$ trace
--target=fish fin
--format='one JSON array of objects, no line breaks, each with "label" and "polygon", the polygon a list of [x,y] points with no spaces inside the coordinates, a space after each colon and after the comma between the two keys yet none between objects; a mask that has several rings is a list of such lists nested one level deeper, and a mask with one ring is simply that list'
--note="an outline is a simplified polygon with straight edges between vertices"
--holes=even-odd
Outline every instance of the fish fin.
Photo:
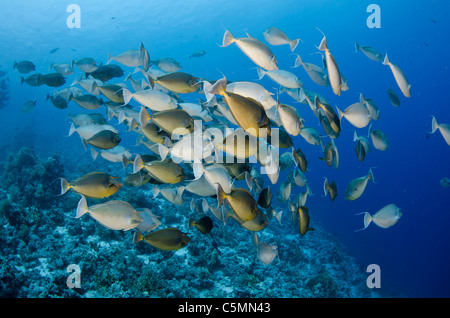
[{"label": "fish fin", "polygon": [[429,133],[435,133],[435,132],[439,127],[439,126],[434,116],[432,115],[431,114],[432,120],[432,131]]},{"label": "fish fin", "polygon": [[82,195],[81,194],[81,198],[78,203],[77,207],[76,214],[75,218],[79,218],[85,214],[85,213],[89,212],[86,198]]},{"label": "fish fin", "polygon": [[93,160],[95,161],[99,153],[95,148],[91,148],[91,155]]},{"label": "fish fin", "polygon": [[219,183],[217,183],[215,184],[217,188],[216,188],[218,203],[218,207],[216,208],[219,208],[222,204],[224,200],[227,196],[227,195],[224,191],[222,187]]},{"label": "fish fin", "polygon": [[325,176],[324,180],[323,189],[324,189],[324,193],[323,197],[325,197],[328,193],[328,188],[327,190],[328,184],[328,180]]},{"label": "fish fin", "polygon": [[157,144],[158,150],[158,152],[161,158],[161,161],[165,160],[165,159],[167,156],[170,150],[169,148],[164,145],[160,144]]},{"label": "fish fin", "polygon": [[124,101],[124,105],[128,104],[133,96],[133,93],[126,88],[122,88],[123,97]]},{"label": "fish fin", "polygon": [[385,56],[385,57],[382,63],[384,65],[389,65],[390,63],[387,52]]},{"label": "fish fin", "polygon": [[368,175],[368,179],[372,181],[374,183],[375,183],[373,174],[372,169],[372,168],[376,168],[374,167],[373,167],[369,169]]},{"label": "fish fin", "polygon": [[367,228],[372,221],[372,215],[371,217],[370,213],[366,212],[361,212],[363,213],[354,214],[357,215],[364,214],[364,228],[359,229],[354,231],[355,232],[361,231]]},{"label": "fish fin", "polygon": [[298,44],[300,39],[295,39],[289,42],[289,43],[291,51],[292,52],[294,51]]},{"label": "fish fin", "polygon": [[201,162],[194,162],[192,165],[194,175],[195,179],[193,180],[197,180],[201,178],[201,177],[204,173],[204,168]]},{"label": "fish fin", "polygon": [[62,195],[66,193],[71,187],[71,186],[65,178],[60,178],[61,180],[61,191],[60,195]]},{"label": "fish fin", "polygon": [[212,86],[209,92],[211,94],[225,95],[226,90],[227,80],[225,76],[223,78],[215,82]]},{"label": "fish fin", "polygon": [[139,114],[139,123],[142,128],[144,128],[150,120],[151,118],[150,114],[148,112],[145,107],[141,107]]},{"label": "fish fin", "polygon": [[226,47],[230,45],[231,44],[236,41],[236,40],[231,33],[231,32],[225,29],[225,33],[223,38],[223,42],[221,46],[222,47]]},{"label": "fish fin", "polygon": [[260,81],[262,79],[266,73],[266,71],[265,71],[261,68],[258,67],[257,70],[258,76]]},{"label": "fish fin", "polygon": [[140,155],[136,155],[135,160],[134,158],[133,169],[133,173],[137,173],[139,171],[144,167],[144,163]]},{"label": "fish fin", "polygon": [[141,232],[138,230],[134,233],[133,238],[133,244],[136,244],[143,240],[143,236]]}]

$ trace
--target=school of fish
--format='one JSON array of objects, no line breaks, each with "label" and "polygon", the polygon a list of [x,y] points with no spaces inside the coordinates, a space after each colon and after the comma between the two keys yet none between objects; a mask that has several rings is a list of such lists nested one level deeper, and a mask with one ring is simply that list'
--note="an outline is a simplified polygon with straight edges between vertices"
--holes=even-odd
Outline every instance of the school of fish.
[{"label": "school of fish", "polygon": [[[71,101],[79,106],[83,112],[68,114],[71,124],[68,136],[77,133],[95,161],[99,155],[106,161],[123,165],[124,176],[113,176],[101,171],[94,171],[70,181],[61,176],[61,196],[70,190],[81,196],[76,211],[76,219],[86,214],[110,230],[134,231],[134,244],[143,241],[161,250],[177,250],[189,244],[191,237],[179,229],[162,225],[157,216],[150,209],[134,207],[126,201],[113,200],[97,204],[88,204],[88,200],[104,199],[114,195],[123,187],[142,187],[150,182],[154,199],[160,195],[173,205],[180,205],[190,198],[189,229],[196,228],[200,233],[208,235],[217,221],[225,226],[231,216],[244,230],[252,231],[257,258],[267,266],[277,258],[278,246],[260,241],[257,234],[276,218],[280,224],[283,209],[273,208],[271,186],[278,184],[277,200],[286,206],[301,237],[314,230],[310,225],[310,212],[306,204],[308,196],[312,194],[307,179],[309,159],[299,146],[294,146],[294,138],[321,148],[323,161],[330,167],[339,168],[339,153],[336,141],[340,135],[343,118],[355,128],[353,140],[357,159],[362,162],[373,148],[385,152],[390,146],[386,133],[371,126],[380,118],[381,112],[374,101],[361,94],[359,100],[346,107],[332,108],[327,99],[304,86],[301,76],[309,76],[316,85],[328,87],[336,98],[350,89],[351,80],[345,77],[333,52],[333,44],[323,33],[316,52],[322,55],[323,66],[305,62],[305,54],[297,54],[292,70],[279,69],[277,58],[269,47],[277,45],[289,46],[286,56],[292,55],[302,40],[297,38],[292,40],[280,29],[271,26],[263,34],[264,42],[249,34],[239,39],[226,29],[220,46],[231,54],[241,54],[231,46],[235,44],[251,61],[260,80],[267,76],[279,90],[271,90],[254,81],[228,81],[225,73],[214,80],[183,72],[181,64],[171,57],[152,60],[142,42],[139,47],[114,55],[107,53],[105,65],[89,57],[49,66],[49,74],[33,73],[37,67],[30,61],[15,62],[14,68],[23,75],[20,82],[33,86],[47,85],[57,90],[45,97],[58,109],[66,109]],[[402,69],[372,47],[355,44],[355,51],[364,53],[369,59],[388,66],[403,96],[410,98],[411,85]],[[389,204],[373,215],[364,211],[364,229],[372,222],[386,229],[397,223],[402,215],[396,204]],[[347,183],[344,196],[346,200],[356,200],[362,196],[370,181],[375,184],[372,167],[365,176],[356,176]],[[124,125],[126,132],[136,134],[137,144],[145,146],[149,153],[133,153],[121,144],[120,130],[116,125]],[[334,202],[340,191],[335,182],[324,176],[323,192]],[[432,133],[438,130],[450,146],[450,127],[432,118]],[[317,128],[303,119],[302,113],[311,110],[321,125]],[[391,87],[386,91],[393,106],[399,107],[401,99]],[[28,112],[36,106],[36,98],[21,105],[22,112]],[[292,97],[292,105],[280,103],[278,98],[283,92]],[[294,187],[305,187],[295,198],[290,197]],[[207,53],[201,49],[188,56],[198,58]],[[188,94],[195,94],[197,102],[184,102]],[[288,171],[288,179],[279,181],[280,171]],[[74,77],[72,83],[63,88],[70,76]],[[361,134],[360,129],[368,127],[367,135]],[[100,108],[105,111],[106,117],[99,113]],[[310,108],[298,107],[300,102]],[[445,188],[449,182],[441,181]]]}]

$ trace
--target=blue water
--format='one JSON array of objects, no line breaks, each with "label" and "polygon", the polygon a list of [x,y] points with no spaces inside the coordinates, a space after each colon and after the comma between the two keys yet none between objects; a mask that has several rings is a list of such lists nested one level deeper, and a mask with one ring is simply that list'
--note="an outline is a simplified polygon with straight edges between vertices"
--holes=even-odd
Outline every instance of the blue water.
[{"label": "blue water", "polygon": [[[448,244],[450,240],[450,189],[440,186],[441,177],[450,177],[450,149],[438,131],[426,137],[431,128],[431,114],[441,123],[450,123],[450,110],[448,106],[449,68],[450,2],[446,1],[340,1],[309,1],[285,0],[281,2],[261,0],[227,1],[121,1],[95,2],[83,0],[71,1],[52,0],[34,1],[17,0],[3,5],[0,11],[0,70],[7,70],[10,83],[10,102],[0,112],[0,144],[2,157],[10,150],[32,145],[38,154],[48,156],[58,150],[68,162],[89,156],[76,136],[66,137],[70,125],[66,118],[68,112],[80,112],[80,108],[72,102],[67,110],[56,109],[44,96],[53,89],[46,86],[33,87],[20,83],[20,74],[12,69],[13,61],[32,60],[37,66],[36,72],[47,73],[50,62],[60,63],[89,56],[106,63],[108,53],[116,55],[130,49],[136,49],[142,41],[152,58],[171,57],[182,63],[182,71],[213,80],[221,78],[223,73],[230,81],[246,80],[258,82],[269,89],[276,86],[268,77],[258,81],[255,66],[234,44],[224,48],[220,47],[225,27],[237,37],[244,37],[246,32],[264,42],[263,33],[268,27],[277,26],[290,37],[302,39],[295,51],[306,61],[321,65],[320,55],[314,54],[323,36],[316,27],[326,34],[329,47],[351,89],[337,97],[329,87],[320,87],[312,82],[302,68],[292,69],[295,58],[286,46],[271,47],[279,62],[279,67],[293,72],[301,78],[306,88],[322,94],[330,101],[330,105],[343,109],[358,101],[360,92],[375,101],[380,110],[380,120],[372,122],[374,128],[384,130],[390,141],[390,148],[383,152],[373,148],[362,163],[358,161],[354,152],[353,133],[355,129],[346,119],[341,119],[342,133],[336,141],[340,156],[340,164],[337,171],[316,158],[321,156],[320,148],[306,144],[299,136],[295,141],[296,147],[301,147],[309,161],[308,183],[315,194],[307,200],[313,224],[319,224],[338,239],[362,265],[377,264],[381,267],[381,286],[394,294],[412,297],[450,297],[450,256]],[[411,99],[402,95],[388,66],[370,60],[361,52],[355,53],[354,42],[376,48],[383,54],[388,53],[390,60],[402,68],[411,83]],[[391,202],[400,207],[403,215],[397,225],[383,230],[372,223],[365,231],[353,232],[363,226],[362,216],[354,214],[366,211],[372,214]],[[365,175],[372,166],[376,184],[369,183],[363,196],[355,201],[344,200],[344,188],[350,180]],[[295,105],[308,124],[316,127],[317,121],[307,105],[297,103],[286,94],[281,94],[280,101],[289,105]],[[73,2],[81,7],[81,28],[68,29],[66,7]],[[379,4],[381,11],[381,28],[368,28],[366,7],[372,3]],[[338,197],[334,202],[322,197],[323,177],[337,181]],[[401,104],[398,108],[390,104],[386,92],[389,86],[400,96]],[[22,113],[20,107],[25,101],[37,97],[37,106],[29,113]],[[208,52],[202,58],[189,58],[188,54],[200,49]],[[124,143],[133,144],[136,137],[125,136]],[[182,97],[195,103],[200,95]],[[357,129],[359,135],[367,135],[367,128]],[[64,87],[70,85],[74,78],[72,74]],[[123,66],[126,74],[133,69]],[[54,54],[49,53],[53,48],[59,48]],[[293,195],[304,189],[296,188]]]}]

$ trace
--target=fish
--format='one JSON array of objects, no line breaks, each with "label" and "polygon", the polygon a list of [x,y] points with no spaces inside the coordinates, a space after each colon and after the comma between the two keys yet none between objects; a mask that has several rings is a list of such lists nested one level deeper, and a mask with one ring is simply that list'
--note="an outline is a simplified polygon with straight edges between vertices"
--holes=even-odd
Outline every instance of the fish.
[{"label": "fish", "polygon": [[143,235],[140,231],[136,231],[133,238],[133,243],[136,244],[143,240],[147,243],[161,250],[168,251],[177,250],[186,246],[191,240],[191,239],[187,234],[182,232],[179,229],[172,227],[160,230],[152,231],[147,234]]},{"label": "fish", "polygon": [[382,54],[375,49],[371,47],[367,46],[362,46],[355,42],[355,49],[356,53],[359,51],[363,52],[368,58],[377,62],[382,62],[383,58]]},{"label": "fish", "polygon": [[139,118],[140,126],[145,127],[150,120],[160,128],[170,134],[183,135],[191,134],[194,130],[194,119],[185,111],[181,109],[170,109],[162,111],[157,112],[151,115],[148,112],[145,107],[141,107]]},{"label": "fish", "polygon": [[108,65],[104,65],[100,66],[92,72],[88,73],[92,77],[101,81],[104,83],[115,77],[121,77],[125,74],[124,73],[121,67],[117,65],[109,64]]},{"label": "fish", "polygon": [[342,117],[344,117],[354,126],[358,128],[363,128],[367,126],[372,118],[371,114],[370,114],[369,110],[364,103],[359,102],[353,104],[345,109],[343,112],[337,107],[339,119],[342,120]]},{"label": "fish", "polygon": [[355,232],[363,230],[367,228],[372,222],[381,228],[386,229],[396,224],[402,216],[400,209],[394,204],[389,204],[381,209],[371,216],[369,212],[364,212],[356,214],[357,215],[364,214],[364,228],[355,231]]},{"label": "fish", "polygon": [[150,56],[148,52],[145,48],[142,42],[140,44],[140,48],[139,48],[141,56],[142,62],[143,71],[148,72],[151,63],[150,62]]},{"label": "fish", "polygon": [[128,104],[132,98],[138,102],[141,105],[155,112],[167,110],[174,109],[178,107],[176,100],[169,95],[159,90],[144,90],[138,91],[134,93],[130,92],[126,87],[122,89],[124,104]]},{"label": "fish", "polygon": [[327,46],[327,40],[325,35],[319,30],[323,34],[323,38],[318,48],[320,51],[324,51],[326,60],[326,67],[328,72],[328,76],[334,95],[340,96],[344,83],[336,61],[334,57],[329,50]]},{"label": "fish", "polygon": [[140,208],[136,210],[143,220],[137,225],[136,229],[141,232],[149,232],[154,230],[161,225],[161,221],[159,221],[159,217],[153,214],[150,209],[146,208]]},{"label": "fish", "polygon": [[95,198],[99,199],[108,197],[116,193],[123,185],[117,178],[108,174],[101,172],[92,172],[88,174],[78,178],[70,183],[64,178],[60,178],[61,182],[61,191],[60,195],[65,194],[70,188],[75,192],[90,198]]},{"label": "fish", "polygon": [[271,27],[266,30],[265,30],[263,34],[266,41],[270,44],[275,46],[289,44],[292,53],[294,51],[298,44],[300,40],[301,39],[298,39],[290,40],[284,32],[279,29],[275,27]]},{"label": "fish", "polygon": [[52,62],[49,67],[49,70],[53,69],[52,68],[57,72],[64,76],[66,76],[70,75],[74,73],[73,67],[74,65],[74,61],[72,60],[73,61],[69,64],[70,63],[63,63],[55,64]]},{"label": "fish", "polygon": [[13,69],[17,69],[20,73],[25,74],[35,71],[36,67],[34,63],[33,62],[24,60],[19,62],[15,61],[13,65]]},{"label": "fish", "polygon": [[374,178],[373,174],[372,169],[369,169],[367,176],[360,177],[353,180],[349,182],[345,191],[345,198],[348,200],[352,201],[358,199],[363,193],[364,192],[368,182],[370,179],[374,184]]},{"label": "fish", "polygon": [[297,211],[299,219],[299,232],[301,236],[303,236],[309,231],[314,231],[314,229],[309,227],[310,223],[310,219],[309,212],[308,208],[304,206],[297,207]]},{"label": "fish", "polygon": [[36,105],[36,98],[33,100],[29,100],[24,103],[21,107],[21,111],[25,113],[27,113],[31,111]]},{"label": "fish", "polygon": [[235,38],[230,31],[225,29],[225,31],[221,47],[226,47],[233,43],[235,43],[244,54],[248,57],[257,65],[268,71],[273,71],[278,69],[277,61],[275,56],[267,45],[262,42],[251,36],[247,32],[247,38]]},{"label": "fish", "polygon": [[125,169],[130,162],[130,157],[131,159],[132,155],[129,151],[129,150],[122,146],[118,145],[116,145],[116,146],[110,149],[102,149],[99,153],[95,148],[91,148],[91,155],[94,161],[100,153],[101,158],[102,157],[109,162],[118,162],[122,163],[122,164]]},{"label": "fish", "polygon": [[216,195],[216,190],[210,183],[203,174],[201,177],[195,180],[188,182],[185,187],[185,190],[195,194],[199,196],[203,196],[208,197]]},{"label": "fish", "polygon": [[429,133],[431,134],[435,133],[437,129],[438,131],[438,128],[440,132],[447,144],[450,145],[450,124],[438,124],[434,116],[432,114],[432,131]]},{"label": "fish", "polygon": [[293,147],[290,149],[292,150],[292,154],[293,160],[296,166],[299,167],[302,172],[306,172],[307,170],[307,166],[308,162],[306,159],[306,157],[302,151],[301,148],[297,148],[297,150]]},{"label": "fish", "polygon": [[45,74],[40,76],[40,81],[44,84],[51,87],[58,87],[64,85],[66,82],[64,76],[59,73],[51,73],[49,74]]},{"label": "fish", "polygon": [[200,80],[196,77],[190,74],[183,72],[173,72],[168,74],[159,76],[154,80],[150,75],[146,76],[148,81],[153,90],[155,84],[158,84],[163,87],[173,92],[180,93],[191,93],[196,92],[201,88],[201,84]]},{"label": "fish", "polygon": [[292,186],[291,182],[287,181],[280,183],[277,199],[281,202],[285,202],[289,200],[291,194]]},{"label": "fish", "polygon": [[96,124],[92,124],[76,127],[72,122],[69,132],[68,136],[71,136],[75,131],[79,134],[82,139],[88,139],[95,135],[97,133],[104,130],[110,130],[116,133],[118,133],[118,129],[117,131],[113,126],[107,124],[103,125]]},{"label": "fish", "polygon": [[59,50],[59,47],[51,49],[49,53],[52,54]]},{"label": "fish", "polygon": [[233,213],[231,216],[240,226],[248,230],[253,232],[257,232],[262,230],[268,226],[269,222],[266,215],[262,211],[258,211],[256,216],[252,220],[246,221],[242,220],[237,214]]},{"label": "fish", "polygon": [[370,150],[370,147],[369,142],[367,138],[363,136],[358,136],[355,130],[353,139],[354,143],[356,141],[357,143],[355,149],[356,154],[359,161],[363,161],[365,159],[366,155]]},{"label": "fish", "polygon": [[128,185],[129,186],[138,187],[143,185],[147,183],[152,179],[150,175],[143,170],[141,170],[136,173],[132,173],[127,175],[124,179],[124,184]]},{"label": "fish", "polygon": [[258,102],[250,98],[247,98],[237,94],[226,91],[227,80],[225,76],[216,82],[212,87],[210,93],[215,94],[222,95],[234,118],[240,127],[254,136],[258,138],[262,134],[270,135],[270,122],[262,105]]},{"label": "fish", "polygon": [[82,195],[78,203],[75,218],[79,218],[87,213],[106,228],[114,230],[120,230],[127,231],[136,228],[143,220],[135,208],[128,202],[117,200],[110,201],[88,207],[86,198]]},{"label": "fish", "polygon": [[118,56],[112,56],[111,53],[108,53],[107,64],[112,63],[110,62],[115,61],[123,65],[131,67],[137,67],[143,65],[143,57],[140,49],[132,49],[127,51],[126,51],[117,55]]},{"label": "fish", "polygon": [[335,181],[332,181],[330,184],[327,178],[325,176],[324,181],[324,186],[323,184],[324,192],[324,196],[330,195],[329,196],[332,202],[333,201],[334,201],[338,194],[337,193],[337,187]]},{"label": "fish", "polygon": [[329,86],[330,84],[327,72],[322,68],[314,64],[310,63],[303,62],[303,61],[300,55],[296,54],[296,56],[297,56],[295,61],[294,68],[301,66],[303,66],[304,69],[313,82],[321,86]]},{"label": "fish", "polygon": [[302,87],[303,85],[302,81],[294,74],[291,72],[284,70],[280,69],[272,71],[266,71],[261,68],[257,68],[257,72],[260,81],[265,75],[267,75],[274,81],[278,84],[284,87],[294,89]]},{"label": "fish", "polygon": [[276,106],[276,101],[272,97],[273,93],[272,93],[266,89],[261,85],[257,83],[245,81],[237,81],[239,82],[234,82],[226,84],[226,91],[240,95],[249,98],[251,98],[257,101],[263,106],[266,111]]},{"label": "fish", "polygon": [[307,179],[305,174],[297,167],[295,169],[291,170],[288,174],[287,182],[288,181],[292,183],[292,185],[296,184],[295,185],[302,187],[307,185]]},{"label": "fish", "polygon": [[206,51],[204,50],[198,50],[196,51],[195,51],[192,53],[187,56],[189,57],[200,57],[206,54]]},{"label": "fish", "polygon": [[283,126],[287,133],[293,136],[298,136],[301,132],[303,125],[302,121],[297,111],[294,107],[284,104],[278,103],[277,109]]},{"label": "fish", "polygon": [[83,72],[86,73],[91,73],[97,69],[98,68],[97,63],[93,58],[87,57],[75,61],[74,64],[76,66]]},{"label": "fish", "polygon": [[401,102],[399,96],[390,88],[388,88],[387,93],[389,99],[392,105],[397,107],[400,106]]},{"label": "fish", "polygon": [[171,159],[176,163],[185,162],[200,162],[205,159],[212,155],[214,149],[212,144],[205,139],[203,135],[196,133],[193,133],[182,136],[181,139],[170,146],[167,146],[160,144],[157,145],[158,152],[162,160],[163,160],[170,154]]},{"label": "fish", "polygon": [[49,98],[51,102],[56,108],[60,109],[64,109],[68,107],[67,102],[65,99],[58,95],[50,96],[52,95],[47,94],[46,96],[46,100],[49,100]]},{"label": "fish", "polygon": [[159,186],[155,185],[154,184],[152,191],[154,195],[152,199],[156,198],[160,192],[164,198],[171,203],[177,205],[182,205],[184,202],[183,194],[185,189],[183,186],[177,187],[176,188],[172,187],[166,187],[160,188]]},{"label": "fish", "polygon": [[228,154],[233,156],[238,159],[244,159],[248,158],[257,154],[259,147],[258,139],[256,137],[240,128],[239,128],[226,135],[223,140],[222,145],[216,145],[216,150],[221,149]]},{"label": "fish", "polygon": [[377,149],[383,151],[387,150],[390,146],[390,144],[389,140],[386,135],[382,130],[377,129],[373,130],[371,125],[370,127],[369,125],[369,131],[368,135],[369,135],[372,141],[373,146]]},{"label": "fish", "polygon": [[83,143],[86,148],[86,144],[90,144],[98,148],[106,150],[111,149],[115,147],[120,143],[121,139],[118,133],[114,132],[110,130],[102,130],[95,134],[91,137],[88,139],[83,139]]},{"label": "fish", "polygon": [[35,87],[39,86],[44,85],[44,83],[41,77],[42,77],[42,74],[38,73],[36,73],[24,78],[25,77],[21,77],[21,86],[24,82],[31,86]]},{"label": "fish", "polygon": [[152,178],[157,180],[162,183],[173,184],[179,183],[186,178],[183,168],[178,164],[168,159],[162,160],[164,161],[155,160],[148,162],[144,162],[140,155],[136,155],[133,164],[133,173],[136,173],[142,169],[145,169]]},{"label": "fish", "polygon": [[441,186],[444,188],[449,188],[450,186],[450,178],[446,177],[445,177],[441,179],[440,182]]},{"label": "fish", "polygon": [[400,67],[395,64],[391,63],[389,59],[387,53],[382,63],[389,66],[393,74],[397,84],[400,89],[405,97],[411,97],[410,91],[411,87],[411,85],[408,80],[405,73],[403,71]]},{"label": "fish", "polygon": [[189,228],[191,228],[195,226],[202,234],[207,234],[211,231],[213,227],[213,223],[211,218],[207,216],[205,216],[196,221],[192,218],[189,219]]},{"label": "fish", "polygon": [[372,119],[374,120],[378,120],[380,116],[379,114],[379,110],[377,106],[373,100],[371,99],[366,99],[362,93],[360,93],[360,102],[364,104],[367,108]]},{"label": "fish", "polygon": [[324,158],[320,157],[319,159],[320,159],[326,162],[329,167],[333,166],[336,170],[338,168],[339,164],[339,155],[338,150],[334,142],[334,139],[331,139],[323,149],[324,154]]},{"label": "fish", "polygon": [[[336,138],[339,136],[341,129],[341,121],[338,115],[331,106],[326,103],[320,101],[320,100],[316,95],[314,105],[315,103],[315,108],[319,113],[319,120],[322,116],[327,121],[321,120],[322,125],[327,134],[332,138]],[[328,130],[327,128],[332,129]]]},{"label": "fish", "polygon": [[316,128],[310,127],[302,127],[300,133],[300,134],[309,144],[314,145],[321,145],[323,144],[322,137],[321,137],[319,132]]},{"label": "fish", "polygon": [[268,188],[263,189],[259,195],[258,200],[258,205],[262,207],[267,209],[268,208],[271,206],[272,194],[269,186]]},{"label": "fish", "polygon": [[103,95],[110,100],[117,103],[122,105],[124,104],[123,91],[122,92],[123,87],[121,85],[117,84],[104,84],[106,85],[102,85],[98,86],[98,88]]},{"label": "fish", "polygon": [[150,121],[145,124],[145,126],[140,126],[139,131],[139,132],[149,140],[154,143],[165,144],[166,140],[170,139],[171,135],[165,131],[161,129],[155,124]]},{"label": "fish", "polygon": [[182,67],[180,63],[174,59],[172,58],[160,58],[162,59],[154,60],[149,61],[152,63],[162,70],[166,72],[175,72],[179,71]]},{"label": "fish", "polygon": [[217,183],[216,188],[219,208],[222,204],[225,199],[233,211],[239,218],[240,220],[247,221],[251,221],[257,216],[260,211],[258,208],[257,203],[250,192],[243,188],[238,188],[232,189],[229,193],[225,193],[221,185]]},{"label": "fish", "polygon": [[104,105],[104,101],[102,99],[95,96],[93,95],[88,94],[84,95],[76,96],[71,95],[68,100],[72,100],[81,107],[88,110],[95,110],[99,108],[103,105]]}]

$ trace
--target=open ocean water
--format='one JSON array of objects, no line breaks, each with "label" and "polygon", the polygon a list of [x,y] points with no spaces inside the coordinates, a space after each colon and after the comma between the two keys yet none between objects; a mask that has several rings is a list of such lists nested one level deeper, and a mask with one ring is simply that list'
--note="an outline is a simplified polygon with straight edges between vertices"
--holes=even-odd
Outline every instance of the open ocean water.
[{"label": "open ocean water", "polygon": [[[125,297],[192,298],[233,297],[237,298],[366,297],[446,298],[450,296],[449,256],[450,190],[450,148],[443,135],[450,135],[449,83],[450,2],[444,0],[408,1],[243,0],[143,1],[32,1],[16,0],[3,4],[0,13],[0,85],[0,155],[1,181],[0,296],[5,297],[30,298],[53,297]],[[181,71],[213,84],[224,76],[229,82],[250,81],[264,86],[275,100],[295,108],[304,121],[304,126],[317,128],[325,145],[331,140],[308,105],[280,90],[281,85],[266,75],[259,80],[256,64],[233,43],[221,48],[226,28],[237,38],[245,38],[247,33],[269,47],[276,58],[279,68],[296,75],[308,91],[320,94],[337,113],[360,101],[360,94],[374,102],[379,110],[379,118],[362,128],[355,127],[344,117],[340,118],[341,132],[334,142],[340,154],[337,170],[318,158],[325,156],[320,146],[307,143],[302,136],[291,136],[294,148],[302,150],[308,160],[307,183],[312,192],[305,204],[309,212],[311,230],[300,236],[298,220],[292,220],[288,202],[277,200],[280,186],[293,168],[282,171],[275,185],[263,174],[264,187],[273,190],[272,207],[281,214],[280,223],[274,216],[263,230],[254,232],[244,228],[230,217],[226,225],[209,211],[204,213],[213,220],[213,229],[207,235],[188,225],[190,217],[197,220],[203,215],[190,209],[190,200],[203,198],[184,190],[181,205],[168,202],[161,194],[154,198],[154,185],[148,183],[138,187],[124,185],[119,191],[104,199],[88,198],[88,206],[114,200],[123,200],[138,208],[148,208],[162,221],[157,230],[175,226],[190,237],[188,244],[176,251],[163,251],[145,242],[133,243],[134,229],[123,231],[106,228],[88,215],[74,218],[81,195],[71,190],[60,196],[60,177],[72,181],[94,171],[102,171],[122,180],[133,171],[133,163],[123,168],[121,162],[109,162],[100,156],[93,162],[90,143],[85,149],[76,132],[68,136],[71,125],[69,114],[100,113],[120,133],[121,143],[134,156],[152,153],[143,144],[137,145],[140,123],[137,116],[131,130],[116,118],[108,119],[107,104],[95,110],[84,109],[72,100],[67,101],[67,108],[58,109],[46,97],[70,87],[108,101],[104,94],[87,91],[73,81],[86,75],[76,64],[61,86],[32,86],[20,80],[34,74],[56,73],[49,64],[68,63],[90,56],[99,66],[108,64],[108,54],[115,56],[144,45],[153,64],[150,69],[168,73],[154,61],[170,57],[181,65]],[[315,64],[325,71],[319,46],[326,34],[328,47],[349,87],[336,96],[330,86],[322,86],[312,81],[302,66],[293,69],[297,54],[306,62]],[[369,136],[370,149],[362,161],[357,159],[353,134],[368,137],[370,127],[384,132],[389,141],[389,148],[383,151],[375,148]],[[355,231],[364,227],[364,212],[374,214],[390,203],[401,209],[401,218],[389,228],[380,228],[374,221],[363,231]],[[346,187],[352,179],[368,175],[370,168],[374,177],[360,197],[352,201],[345,199]],[[107,84],[124,83],[130,91],[136,92],[127,76],[148,82],[148,78],[131,66],[112,60],[124,71],[122,75],[107,80]],[[282,30],[290,40],[301,39],[292,53],[288,44],[270,45],[262,34],[271,26]],[[277,246],[275,259],[266,265],[257,258],[257,246],[251,241],[256,232],[261,242]],[[405,73],[410,85],[410,98],[403,94],[390,67],[382,63],[386,56]],[[167,92],[177,103],[207,101],[202,89],[192,93]],[[333,201],[323,193],[324,177],[337,183],[337,198]],[[355,49],[355,43],[375,49],[382,55],[381,61],[375,61]],[[81,279],[81,286],[69,285],[70,264],[75,264]],[[14,64],[24,60],[33,62],[36,69],[22,75]],[[387,95],[388,88],[399,96],[400,106],[394,106]],[[307,187],[293,185],[290,195],[290,202]],[[182,183],[157,187],[174,189],[194,178],[192,172]],[[135,117],[140,112],[140,104],[134,98],[130,102]],[[432,134],[432,115],[441,127]],[[242,179],[233,184],[239,188],[248,188]],[[216,198],[206,197],[210,207],[217,203]],[[215,107],[202,106],[214,115]]]}]

